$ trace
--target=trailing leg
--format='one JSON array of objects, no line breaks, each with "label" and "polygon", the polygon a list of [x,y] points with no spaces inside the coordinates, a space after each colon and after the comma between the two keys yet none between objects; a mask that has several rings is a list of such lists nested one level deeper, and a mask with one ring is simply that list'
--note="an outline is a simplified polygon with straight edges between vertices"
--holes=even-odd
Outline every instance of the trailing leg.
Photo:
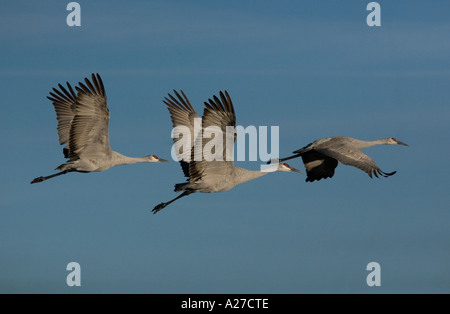
[{"label": "trailing leg", "polygon": [[74,170],[64,170],[64,171],[51,175],[44,177],[41,176],[36,178],[31,181],[31,184],[43,182],[44,181],[55,177],[61,175],[65,174]]},{"label": "trailing leg", "polygon": [[170,201],[163,203],[158,204],[160,205],[155,206],[153,210],[152,209],[153,214],[155,214],[161,210],[175,201],[179,199],[192,193],[194,193],[191,191],[185,191],[180,195]]}]

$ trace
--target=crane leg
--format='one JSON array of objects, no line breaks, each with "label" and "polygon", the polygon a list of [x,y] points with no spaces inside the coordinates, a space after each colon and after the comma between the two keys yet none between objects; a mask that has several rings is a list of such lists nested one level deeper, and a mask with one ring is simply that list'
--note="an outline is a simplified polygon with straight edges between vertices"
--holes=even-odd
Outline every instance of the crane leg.
[{"label": "crane leg", "polygon": [[42,182],[49,179],[53,178],[57,176],[65,174],[72,171],[69,170],[66,170],[55,174],[44,177],[41,176],[36,178],[31,181],[31,184]]},{"label": "crane leg", "polygon": [[155,206],[153,210],[152,209],[153,214],[155,214],[161,210],[175,201],[179,199],[192,193],[194,192],[189,191],[185,191],[180,195],[170,201],[163,203],[165,202],[158,204],[160,205]]},{"label": "crane leg", "polygon": [[[279,162],[277,163],[280,163],[284,161],[299,157],[301,156],[301,154],[298,154],[284,158],[276,160]],[[267,164],[271,164],[272,162],[272,161],[271,159],[268,163],[267,161]]]},{"label": "crane leg", "polygon": [[290,156],[285,158],[279,159],[279,162],[281,162],[295,158],[302,156],[299,154],[295,154],[297,155]]}]

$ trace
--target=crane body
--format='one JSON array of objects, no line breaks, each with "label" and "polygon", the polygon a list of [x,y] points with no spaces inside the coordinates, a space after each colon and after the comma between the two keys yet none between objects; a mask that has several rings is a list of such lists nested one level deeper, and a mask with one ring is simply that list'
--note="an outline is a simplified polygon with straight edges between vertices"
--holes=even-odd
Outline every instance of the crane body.
[{"label": "crane body", "polygon": [[[201,158],[191,158],[188,160],[181,159],[180,162],[183,172],[188,179],[186,183],[180,183],[175,185],[175,192],[183,192],[182,194],[168,202],[161,203],[151,211],[155,214],[173,202],[181,198],[196,192],[207,193],[214,193],[227,191],[240,184],[260,177],[270,172],[280,171],[289,172],[302,172],[286,164],[277,164],[262,171],[253,171],[234,166],[233,161],[226,161],[226,146],[223,146],[223,159],[220,161],[215,160],[207,161],[203,154]],[[203,130],[211,126],[217,126],[222,130],[223,142],[226,142],[226,138],[231,135],[227,133],[227,127],[232,126],[234,131],[236,128],[236,118],[232,102],[227,92],[220,92],[220,99],[216,95],[205,104],[204,113],[202,119],[202,128]],[[171,116],[172,123],[174,128],[181,125],[185,126],[191,130],[192,138],[194,135],[194,119],[199,117],[193,108],[185,94],[181,91],[182,96],[174,90],[174,92],[177,98],[171,95],[163,101],[167,106]],[[210,139],[204,137],[201,144],[203,149]],[[191,156],[194,157],[194,147],[192,144],[191,151]],[[175,144],[180,139],[174,138]],[[236,134],[233,134],[234,140],[236,142]]]},{"label": "crane body", "polygon": [[141,157],[129,157],[112,150],[109,143],[108,129],[110,114],[107,105],[107,99],[103,83],[100,76],[92,74],[92,82],[85,78],[85,84],[80,82],[76,88],[77,94],[67,81],[67,89],[59,83],[59,89],[54,88],[48,98],[53,104],[57,116],[59,141],[61,145],[66,144],[63,150],[64,157],[69,159],[69,161],[57,167],[61,172],[44,177],[36,177],[30,184],[41,182],[69,172],[79,172],[83,173],[103,171],[115,166],[147,162],[163,162],[168,161],[153,155]]},{"label": "crane body", "polygon": [[371,179],[373,175],[377,177],[380,176],[386,177],[394,175],[396,171],[389,173],[383,172],[369,156],[360,151],[362,149],[377,145],[400,145],[409,146],[391,137],[370,141],[365,141],[343,136],[330,137],[319,139],[308,145],[300,149],[293,152],[294,155],[284,158],[278,160],[281,162],[295,158],[301,157],[303,161],[307,174],[306,182],[318,181],[322,179],[332,178],[335,172],[335,168],[338,166],[338,162],[348,165],[356,167],[367,173]]}]

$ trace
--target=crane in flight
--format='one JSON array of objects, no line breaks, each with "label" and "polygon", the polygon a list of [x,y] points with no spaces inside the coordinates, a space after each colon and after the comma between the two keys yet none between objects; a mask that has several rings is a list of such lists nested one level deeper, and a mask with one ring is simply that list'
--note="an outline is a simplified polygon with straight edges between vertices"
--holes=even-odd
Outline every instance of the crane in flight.
[{"label": "crane in flight", "polygon": [[298,157],[302,158],[307,174],[306,182],[311,182],[333,177],[335,170],[339,162],[348,165],[356,167],[367,173],[371,179],[374,174],[377,178],[379,175],[385,177],[393,175],[397,172],[384,173],[369,156],[360,151],[362,149],[377,145],[385,144],[388,145],[400,145],[409,146],[391,137],[372,141],[365,141],[343,136],[329,137],[317,140],[301,149],[294,151],[292,156],[280,159],[275,161],[281,162]]},{"label": "crane in flight", "polygon": [[85,84],[81,83],[75,87],[77,95],[67,81],[67,89],[59,83],[59,90],[54,87],[48,98],[53,104],[56,113],[58,124],[59,144],[66,144],[63,150],[64,157],[69,159],[69,161],[57,167],[58,173],[44,177],[40,176],[31,181],[31,185],[70,172],[78,172],[85,173],[97,171],[103,171],[118,165],[125,165],[144,162],[166,162],[167,160],[161,159],[154,155],[150,155],[142,157],[129,157],[112,150],[109,143],[108,127],[110,118],[104,86],[100,74],[92,75],[92,83],[85,77]]},{"label": "crane in flight", "polygon": [[[302,172],[292,167],[285,163],[274,165],[262,171],[253,171],[234,166],[233,161],[228,161],[226,157],[227,155],[226,147],[224,144],[222,153],[223,157],[222,161],[216,160],[209,161],[205,156],[208,152],[204,152],[204,148],[211,139],[202,136],[201,141],[201,155],[198,159],[198,152],[194,152],[194,119],[200,118],[193,108],[185,94],[181,91],[182,97],[174,90],[176,98],[169,94],[163,101],[168,107],[174,129],[180,125],[186,127],[190,130],[191,138],[191,142],[190,154],[191,158],[186,160],[178,156],[184,174],[188,179],[186,183],[175,184],[175,192],[183,192],[179,196],[167,202],[161,203],[151,211],[155,214],[173,202],[181,198],[196,192],[208,193],[223,192],[231,189],[237,185],[260,177],[270,172],[280,171],[283,172]],[[220,93],[220,99],[216,96],[209,100],[209,103],[205,102],[205,106],[203,115],[201,119],[202,123],[202,134],[205,129],[211,126],[218,127],[223,138],[222,144],[226,142],[226,136],[232,136],[233,145],[236,140],[236,135],[235,131],[231,135],[226,129],[231,126],[235,130],[236,124],[236,118],[234,108],[229,95],[226,91]],[[181,138],[174,138],[175,145]]]}]

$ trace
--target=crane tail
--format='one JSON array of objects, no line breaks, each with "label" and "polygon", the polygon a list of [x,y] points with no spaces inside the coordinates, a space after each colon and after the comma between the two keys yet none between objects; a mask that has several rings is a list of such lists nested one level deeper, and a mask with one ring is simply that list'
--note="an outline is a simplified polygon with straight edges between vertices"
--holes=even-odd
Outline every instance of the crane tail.
[{"label": "crane tail", "polygon": [[188,182],[185,183],[183,183],[175,184],[174,190],[175,192],[179,192],[185,189],[183,188],[190,183]]},{"label": "crane tail", "polygon": [[70,152],[67,146],[63,148],[63,153],[64,157],[68,159],[69,157],[70,159]]}]

